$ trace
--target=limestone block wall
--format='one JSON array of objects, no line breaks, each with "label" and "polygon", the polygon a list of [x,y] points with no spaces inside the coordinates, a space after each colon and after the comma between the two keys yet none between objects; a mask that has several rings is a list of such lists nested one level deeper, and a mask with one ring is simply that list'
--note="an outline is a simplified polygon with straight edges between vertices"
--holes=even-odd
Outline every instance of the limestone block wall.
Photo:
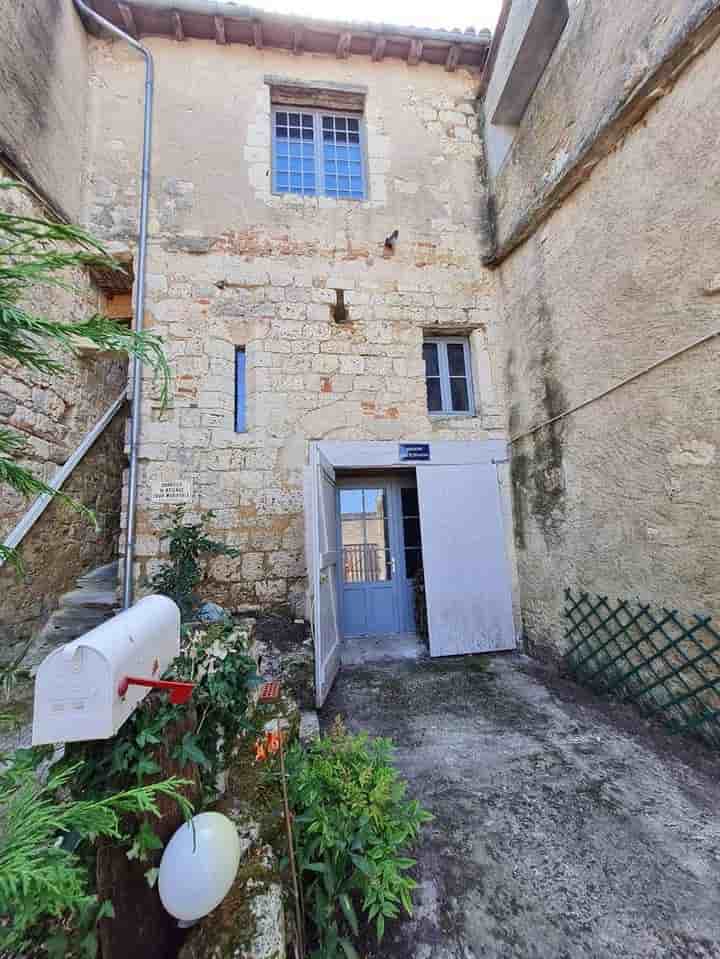
[{"label": "limestone block wall", "polygon": [[[649,106],[672,87],[672,72],[714,36],[719,22],[716,0],[631,0],[620,8],[600,0],[568,0],[570,17],[518,128],[492,128],[490,115],[486,116],[488,138],[513,133],[512,146],[495,179],[496,212],[495,235],[499,250],[512,246],[580,160],[585,167],[573,182],[581,182],[591,171],[594,160],[593,144],[607,151],[623,136],[607,131],[629,100],[636,100],[638,111],[635,121],[641,114],[645,97]],[[530,13],[534,6],[522,0],[513,0],[509,28],[517,28],[517,20]],[[490,80],[486,97],[491,113],[498,94],[501,69]],[[683,48],[673,64],[673,51]]]},{"label": "limestone block wall", "polygon": [[[40,626],[63,592],[70,588],[78,575],[110,559],[117,544],[123,462],[122,441],[122,417],[120,413],[107,436],[97,444],[67,484],[67,491],[80,496],[81,501],[98,512],[99,529],[57,503],[51,506],[23,543],[27,576],[20,581],[10,568],[0,568],[0,657],[5,643],[17,641]],[[122,391],[126,380],[126,360],[97,354],[76,358],[64,355],[69,370],[65,376],[48,376],[29,371],[8,360],[0,360],[0,423],[25,436],[26,448],[22,463],[47,481],[68,458],[86,433]],[[78,273],[67,279],[79,288],[77,293],[57,288],[38,288],[33,291],[32,311],[63,320],[87,316],[98,309],[99,295],[86,278]],[[0,538],[10,532],[31,504],[8,487],[0,484]],[[2,191],[3,208],[27,216],[44,216],[43,206],[23,189]],[[9,171],[0,166],[0,179],[9,178]]]},{"label": "limestone block wall", "polygon": [[0,55],[0,161],[8,163],[25,177],[68,219],[75,220],[79,216],[84,151],[88,72],[86,32],[71,0],[0,0],[0,18],[4,26]]},{"label": "limestone block wall", "polygon": [[[582,401],[720,327],[716,193],[720,170],[717,102],[720,50],[717,43],[692,63],[646,117],[544,224],[503,262],[497,272],[505,378],[510,399],[509,430],[516,435]],[[515,530],[524,624],[531,641],[562,649],[562,589],[568,585],[618,597],[638,598],[692,613],[719,614],[720,598],[716,559],[720,520],[717,502],[720,425],[717,377],[720,343],[713,339],[547,429],[513,443]]]},{"label": "limestone block wall", "polygon": [[[158,538],[169,512],[152,500],[162,481],[192,480],[191,510],[215,509],[214,532],[244,551],[240,559],[217,558],[205,592],[230,605],[301,603],[305,574],[302,479],[309,439],[464,439],[503,435],[504,420],[495,364],[497,331],[492,274],[479,265],[486,202],[478,171],[483,161],[474,104],[477,76],[423,65],[293,54],[206,42],[152,39],[157,85],[147,323],[165,337],[176,380],[171,409],[160,412],[149,383],[145,388],[138,527],[138,578],[152,570],[163,550]],[[270,172],[270,75],[305,81],[365,85],[369,197],[363,202],[272,195]],[[94,228],[115,239],[131,240],[135,214],[141,75],[140,65],[119,45],[93,41],[89,139],[91,143],[86,215]],[[470,335],[477,416],[435,419],[426,415],[422,333],[444,331]],[[247,432],[234,432],[234,364],[236,347],[245,347],[247,360]],[[343,289],[349,322],[340,325],[332,318],[337,289]],[[384,239],[396,228],[401,235],[392,256],[384,253]]]}]

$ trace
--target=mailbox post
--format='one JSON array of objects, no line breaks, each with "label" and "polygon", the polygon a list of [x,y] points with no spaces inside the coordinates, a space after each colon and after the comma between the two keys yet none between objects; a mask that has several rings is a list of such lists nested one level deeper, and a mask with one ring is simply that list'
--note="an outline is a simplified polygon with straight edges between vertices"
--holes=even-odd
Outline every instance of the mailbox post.
[{"label": "mailbox post", "polygon": [[152,594],[83,636],[52,651],[41,664],[36,675],[33,726],[33,745],[112,738],[152,687],[170,688],[172,702],[185,702],[193,689],[191,684],[162,682],[160,676],[180,651],[180,613],[176,604],[168,597]]}]

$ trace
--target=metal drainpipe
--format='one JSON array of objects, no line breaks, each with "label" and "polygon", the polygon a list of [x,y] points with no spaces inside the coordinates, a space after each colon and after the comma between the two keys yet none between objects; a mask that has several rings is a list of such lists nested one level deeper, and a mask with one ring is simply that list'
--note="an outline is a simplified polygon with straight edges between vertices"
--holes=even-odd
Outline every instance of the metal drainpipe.
[{"label": "metal drainpipe", "polygon": [[[144,128],[142,156],[138,254],[134,304],[134,331],[139,332],[143,330],[147,246],[151,141],[154,82],[154,65],[150,50],[93,10],[82,0],[73,0],[77,9],[115,36],[125,41],[145,58]],[[138,447],[139,439],[143,365],[139,358],[133,357],[133,386],[132,393],[126,537],[123,586],[123,609],[129,608],[133,599],[133,575],[138,477]]]}]

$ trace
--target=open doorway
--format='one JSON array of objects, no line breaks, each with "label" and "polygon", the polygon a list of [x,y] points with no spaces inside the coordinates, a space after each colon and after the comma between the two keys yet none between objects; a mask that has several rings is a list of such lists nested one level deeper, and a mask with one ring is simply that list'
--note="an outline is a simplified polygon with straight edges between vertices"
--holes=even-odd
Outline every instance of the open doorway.
[{"label": "open doorway", "polygon": [[399,637],[416,635],[415,578],[422,570],[425,592],[429,653],[433,657],[505,650],[515,648],[510,566],[497,468],[505,453],[504,443],[489,440],[418,443],[313,441],[306,473],[306,533],[309,576],[309,611],[314,633],[317,702],[322,705],[348,649],[364,641],[390,645]]},{"label": "open doorway", "polygon": [[338,565],[340,622],[343,638],[349,642],[366,637],[391,638],[397,636],[414,637],[417,631],[416,602],[416,584],[422,572],[422,543],[417,483],[415,469],[398,469],[392,473],[349,471],[337,471],[337,488],[338,546],[340,561]]}]

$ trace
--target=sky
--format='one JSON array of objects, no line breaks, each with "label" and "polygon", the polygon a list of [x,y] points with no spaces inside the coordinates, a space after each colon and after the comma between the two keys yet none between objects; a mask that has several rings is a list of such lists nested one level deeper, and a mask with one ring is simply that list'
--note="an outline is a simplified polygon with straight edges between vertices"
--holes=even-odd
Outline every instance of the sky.
[{"label": "sky", "polygon": [[339,5],[338,0],[263,0],[254,5],[281,13],[302,15],[321,19],[362,21],[442,29],[473,27],[477,30],[486,28],[493,31],[499,15],[502,0],[445,0],[441,3],[431,3],[421,0],[347,0]]}]

